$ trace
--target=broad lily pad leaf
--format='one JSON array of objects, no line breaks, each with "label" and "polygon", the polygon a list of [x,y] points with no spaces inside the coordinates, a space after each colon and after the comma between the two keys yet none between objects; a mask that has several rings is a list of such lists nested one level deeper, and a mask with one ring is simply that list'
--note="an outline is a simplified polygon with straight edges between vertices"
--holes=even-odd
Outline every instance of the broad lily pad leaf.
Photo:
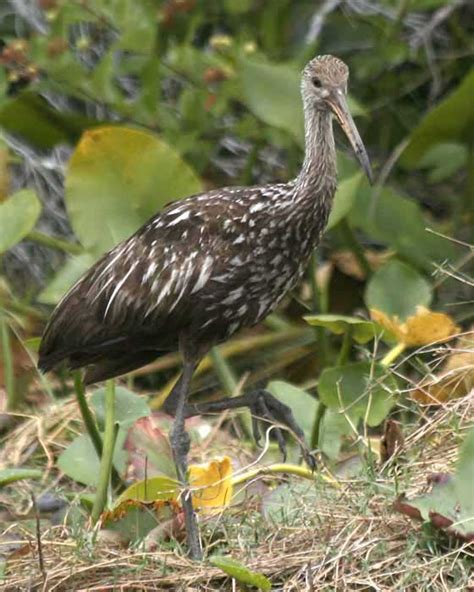
[{"label": "broad lily pad leaf", "polygon": [[189,482],[192,490],[193,507],[207,510],[219,509],[230,504],[233,489],[232,484],[232,466],[231,459],[226,456],[220,459],[213,459],[207,463],[199,464],[194,464],[189,466]]},{"label": "broad lily pad leaf", "polygon": [[303,317],[311,326],[321,326],[326,328],[336,335],[338,335],[350,332],[351,337],[359,344],[364,344],[373,339],[381,332],[377,324],[372,321],[343,315],[329,314],[317,314]]},{"label": "broad lily pad leaf", "polygon": [[[148,416],[151,412],[145,399],[123,387],[117,386],[115,389],[115,422],[122,426],[127,427],[131,426],[138,419]],[[105,421],[105,387],[95,391],[91,398],[91,402],[95,410],[97,421],[102,425]]]},{"label": "broad lily pad leaf", "polygon": [[277,65],[249,59],[242,59],[240,63],[244,97],[249,108],[258,118],[270,125],[286,131],[300,144],[304,146],[304,126],[302,102],[299,88],[301,84],[300,75],[296,67],[282,64]]},{"label": "broad lily pad leaf", "polygon": [[178,535],[183,533],[183,527],[182,512],[177,502],[173,499],[165,499],[149,502],[127,499],[115,504],[111,510],[104,513],[101,517],[101,527],[107,531],[118,533],[122,542],[135,542],[142,541],[154,531],[154,542],[168,538],[172,535]]},{"label": "broad lily pad leaf", "polygon": [[442,341],[448,339],[459,332],[459,328],[449,316],[443,313],[434,312],[422,306],[417,306],[415,314],[408,317],[405,322],[401,322],[397,316],[389,317],[380,311],[375,309],[371,309],[371,317],[383,327],[400,342],[410,347],[419,346]]},{"label": "broad lily pad leaf", "polygon": [[354,434],[353,428],[347,420],[344,414],[338,410],[328,408],[324,414],[321,422],[318,445],[319,450],[330,459],[335,460],[339,458],[340,453],[343,443],[344,436],[349,436]]},{"label": "broad lily pad leaf", "polygon": [[164,476],[160,476],[138,481],[134,483],[121,494],[114,504],[114,508],[118,508],[124,501],[129,500],[144,502],[153,502],[159,500],[176,500],[179,489],[179,485],[176,480]]},{"label": "broad lily pad leaf", "polygon": [[[304,123],[302,102],[300,90],[301,82],[301,73],[296,66],[287,64],[270,64],[261,60],[246,58],[242,58],[239,63],[244,96],[247,104],[251,111],[260,119],[270,125],[287,131],[300,145],[304,145]],[[353,116],[363,115],[364,111],[355,101],[349,98],[349,105]]]},{"label": "broad lily pad leaf", "polygon": [[441,142],[448,142],[455,141],[468,142],[472,137],[474,130],[474,110],[472,106],[472,98],[474,94],[474,69],[472,69],[457,88],[445,99],[431,111],[427,115],[413,132],[408,145],[400,159],[400,163],[407,168],[415,168],[421,164],[422,158],[432,146]]},{"label": "broad lily pad leaf", "polygon": [[391,260],[385,265],[376,271],[368,282],[365,293],[365,303],[369,309],[376,309],[390,316],[397,317],[403,320],[415,313],[418,306],[428,306],[432,298],[432,289],[427,280],[414,269],[406,264],[396,260]]},{"label": "broad lily pad leaf", "polygon": [[311,432],[318,405],[318,401],[307,392],[284,381],[273,381],[268,384],[268,390],[279,400],[286,405],[290,407],[294,415],[296,422],[302,429],[308,441],[311,436]]},{"label": "broad lily pad leaf", "polygon": [[[85,485],[96,486],[98,479],[100,468],[100,461],[88,434],[81,434],[71,442],[67,448],[60,455],[57,462],[59,469],[72,479]],[[126,456],[123,450],[123,446],[126,434],[126,430],[120,429],[117,436],[114,452],[113,462],[116,469],[120,472],[124,470]]]},{"label": "broad lily pad leaf", "polygon": [[38,302],[45,304],[56,304],[62,297],[74,284],[91,266],[95,262],[95,257],[87,252],[82,254],[71,256],[59,270],[50,282],[40,293],[37,297]]},{"label": "broad lily pad leaf", "polygon": [[[83,246],[96,257],[133,233],[142,224],[169,202],[202,191],[201,182],[192,170],[169,145],[153,134],[124,127],[102,127],[90,130],[83,135],[71,159],[66,176],[66,204],[73,229]],[[89,215],[93,210],[94,218]]]},{"label": "broad lily pad leaf", "polygon": [[331,229],[345,217],[351,210],[363,177],[361,172],[358,172],[350,177],[345,179],[339,184],[335,195],[332,209],[330,213],[327,225],[327,230]]},{"label": "broad lily pad leaf", "polygon": [[9,469],[4,469],[0,470],[0,487],[5,486],[20,480],[31,479],[40,479],[43,475],[43,471],[35,469],[19,468],[13,468]]},{"label": "broad lily pad leaf", "polygon": [[443,529],[457,537],[469,541],[474,541],[474,504],[473,487],[474,465],[474,429],[471,429],[466,438],[461,450],[456,472],[454,476],[446,474],[438,474],[430,477],[429,481],[432,485],[432,490],[427,494],[416,497],[410,501],[403,494],[394,504],[395,509],[414,518],[420,519],[426,522],[430,522],[435,526]]},{"label": "broad lily pad leaf", "polygon": [[52,108],[44,98],[32,92],[24,92],[14,98],[4,102],[0,108],[0,126],[9,133],[16,134],[39,149],[50,149],[60,143],[76,143],[83,130],[97,124],[97,121],[78,115],[59,112]]},{"label": "broad lily pad leaf", "polygon": [[372,192],[362,185],[357,195],[357,206],[350,211],[349,217],[351,222],[355,227],[359,228],[376,241],[389,246],[408,261],[423,269],[433,272],[433,262],[455,261],[460,250],[453,243],[428,231],[430,225],[418,203],[393,191],[389,188],[384,188],[374,200]]},{"label": "broad lily pad leaf", "polygon": [[295,479],[291,479],[286,483],[280,485],[264,494],[261,507],[264,518],[269,522],[275,525],[281,525],[285,527],[295,527],[301,525],[303,516],[308,507],[315,508],[321,500],[321,493],[318,486],[313,482],[310,483]]},{"label": "broad lily pad leaf", "polygon": [[12,247],[26,237],[29,232],[34,228],[41,212],[41,204],[33,190],[21,190],[10,197],[0,205],[0,253],[4,252]]},{"label": "broad lily pad leaf", "polygon": [[397,384],[395,379],[381,364],[372,364],[368,362],[357,362],[340,366],[327,368],[322,372],[318,385],[318,390],[321,401],[329,408],[340,411],[354,422],[364,418],[369,426],[377,426],[384,420],[396,402]]},{"label": "broad lily pad leaf", "polygon": [[264,575],[249,569],[238,561],[226,556],[212,556],[209,561],[212,565],[219,568],[225,573],[236,580],[240,583],[249,586],[253,586],[265,592],[269,592],[271,589],[271,582]]}]

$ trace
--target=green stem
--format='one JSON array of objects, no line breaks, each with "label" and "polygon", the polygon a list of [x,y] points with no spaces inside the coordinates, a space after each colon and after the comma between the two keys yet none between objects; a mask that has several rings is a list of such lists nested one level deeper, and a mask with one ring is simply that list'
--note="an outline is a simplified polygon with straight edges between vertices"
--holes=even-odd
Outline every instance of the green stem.
[{"label": "green stem", "polygon": [[[232,479],[232,485],[236,486],[246,482],[260,475],[279,474],[291,474],[310,480],[315,480],[315,473],[303,466],[283,463],[277,463],[269,466],[259,467],[237,476]],[[338,482],[331,476],[320,474],[324,480],[333,484],[338,485]]]},{"label": "green stem", "polygon": [[370,265],[365,255],[364,250],[346,219],[343,219],[339,224],[342,235],[345,242],[348,247],[353,253],[366,276],[369,277],[372,272]]},{"label": "green stem", "polygon": [[13,360],[11,347],[10,332],[9,326],[4,316],[0,319],[1,339],[1,347],[4,370],[4,379],[7,398],[7,410],[12,411],[18,408],[19,404],[19,394],[16,388],[15,381]]},{"label": "green stem", "polygon": [[287,331],[292,329],[296,326],[279,314],[273,313],[264,319],[263,323],[269,328],[275,331]]},{"label": "green stem", "polygon": [[382,366],[389,367],[395,360],[397,358],[403,353],[406,348],[406,344],[402,343],[399,343],[391,349],[384,357],[380,362]]},{"label": "green stem", "polygon": [[115,385],[113,380],[108,380],[106,385],[105,402],[105,425],[103,449],[103,453],[101,459],[98,484],[94,500],[91,516],[92,523],[96,524],[100,517],[106,505],[112,469],[113,454],[116,436],[115,413]]},{"label": "green stem", "polygon": [[311,436],[310,445],[311,449],[315,449],[319,447],[318,446],[320,438],[321,426],[322,421],[327,409],[326,405],[319,399],[318,404],[317,410],[315,418],[312,429]]},{"label": "green stem", "polygon": [[[219,378],[222,386],[229,396],[231,396],[236,393],[238,386],[238,382],[229,364],[222,354],[218,347],[211,348],[210,355],[214,370]],[[246,437],[250,438],[252,434],[251,420],[248,411],[244,409],[238,413],[239,422]]]},{"label": "green stem", "polygon": [[[101,460],[103,452],[103,446],[102,439],[93,416],[86,399],[84,386],[80,372],[76,372],[74,375],[74,384],[77,400],[86,429],[98,456]],[[115,490],[122,491],[125,487],[123,481],[115,467],[112,467],[112,483]]]},{"label": "green stem", "polygon": [[74,377],[74,386],[79,407],[87,432],[90,437],[97,454],[100,459],[102,456],[102,440],[95,421],[89,407],[86,399],[84,386],[80,372],[75,372]]},{"label": "green stem", "polygon": [[46,234],[39,231],[33,231],[29,232],[26,238],[30,240],[51,248],[62,251],[69,254],[74,255],[78,255],[84,253],[84,249],[80,245],[63,240],[56,237],[50,236]]},{"label": "green stem", "polygon": [[337,366],[341,366],[345,364],[348,358],[352,342],[351,329],[349,328],[344,334],[342,343],[337,362]]},{"label": "green stem", "polygon": [[229,396],[232,396],[238,386],[238,382],[230,366],[217,347],[215,347],[210,350],[210,355],[214,369],[223,387]]}]

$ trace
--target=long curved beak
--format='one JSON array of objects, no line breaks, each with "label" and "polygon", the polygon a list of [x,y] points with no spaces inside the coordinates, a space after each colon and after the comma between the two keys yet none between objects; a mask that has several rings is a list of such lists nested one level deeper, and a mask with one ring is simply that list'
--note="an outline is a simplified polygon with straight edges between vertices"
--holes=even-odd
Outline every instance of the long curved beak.
[{"label": "long curved beak", "polygon": [[338,89],[327,99],[332,110],[343,130],[350,142],[359,162],[371,184],[373,183],[373,175],[369,159],[365,148],[349,110],[346,99],[345,94],[342,90]]}]

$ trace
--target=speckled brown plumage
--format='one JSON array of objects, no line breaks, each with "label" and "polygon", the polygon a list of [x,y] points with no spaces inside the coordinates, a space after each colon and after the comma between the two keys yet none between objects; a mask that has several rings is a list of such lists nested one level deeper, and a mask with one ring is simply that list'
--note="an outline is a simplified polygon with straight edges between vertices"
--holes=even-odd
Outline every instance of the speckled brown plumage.
[{"label": "speckled brown plumage", "polygon": [[[87,367],[85,381],[93,382],[116,376],[148,363],[165,351],[180,349],[183,357],[183,374],[167,400],[168,408],[176,414],[170,438],[179,480],[186,486],[189,439],[184,428],[184,418],[206,410],[186,404],[190,382],[199,361],[212,346],[230,337],[243,327],[253,326],[276,308],[284,296],[299,279],[326,225],[336,187],[336,163],[332,121],[334,115],[347,135],[363,168],[371,176],[367,155],[345,103],[348,72],[346,64],[331,56],[321,56],[309,62],[302,74],[302,93],[305,117],[305,158],[300,174],[290,182],[261,186],[224,188],[191,197],[170,205],[149,221],[132,236],[107,253],[85,274],[56,307],[46,328],[40,348],[39,367],[48,371],[63,362],[71,368]],[[228,407],[248,406],[254,416],[286,425],[299,441],[305,460],[314,468],[315,462],[304,441],[304,434],[295,422],[290,409],[265,390],[210,403],[208,411],[218,411]],[[190,497],[184,493],[182,499],[191,557],[201,558],[199,535]],[[284,439],[279,429],[274,429],[280,447],[284,452]],[[253,421],[255,438],[259,438],[258,422]]]}]

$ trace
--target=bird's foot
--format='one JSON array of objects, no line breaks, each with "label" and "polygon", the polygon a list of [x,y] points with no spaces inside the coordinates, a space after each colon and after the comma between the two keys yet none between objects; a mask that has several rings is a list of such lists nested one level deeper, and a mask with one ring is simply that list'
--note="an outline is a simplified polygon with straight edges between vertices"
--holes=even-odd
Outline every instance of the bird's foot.
[{"label": "bird's foot", "polygon": [[[248,406],[252,414],[252,425],[253,435],[257,445],[260,445],[261,435],[261,419],[266,423],[279,424],[288,428],[296,437],[304,460],[313,472],[316,468],[317,464],[315,456],[308,447],[302,430],[297,423],[290,407],[284,404],[275,397],[268,391],[261,389],[260,390],[252,391],[243,396],[248,399]],[[278,425],[272,431],[285,461],[287,455],[286,442],[281,429]]]},{"label": "bird's foot", "polygon": [[[185,417],[189,417],[209,413],[214,413],[236,408],[248,407],[252,414],[252,424],[253,434],[257,445],[261,439],[260,424],[263,420],[266,424],[278,424],[287,428],[293,433],[299,443],[302,455],[311,470],[315,470],[317,461],[307,445],[303,432],[296,422],[290,407],[282,403],[266,390],[261,389],[246,393],[246,394],[200,404],[187,404],[185,411]],[[272,430],[284,458],[286,459],[286,444],[281,427],[277,426]]]}]

